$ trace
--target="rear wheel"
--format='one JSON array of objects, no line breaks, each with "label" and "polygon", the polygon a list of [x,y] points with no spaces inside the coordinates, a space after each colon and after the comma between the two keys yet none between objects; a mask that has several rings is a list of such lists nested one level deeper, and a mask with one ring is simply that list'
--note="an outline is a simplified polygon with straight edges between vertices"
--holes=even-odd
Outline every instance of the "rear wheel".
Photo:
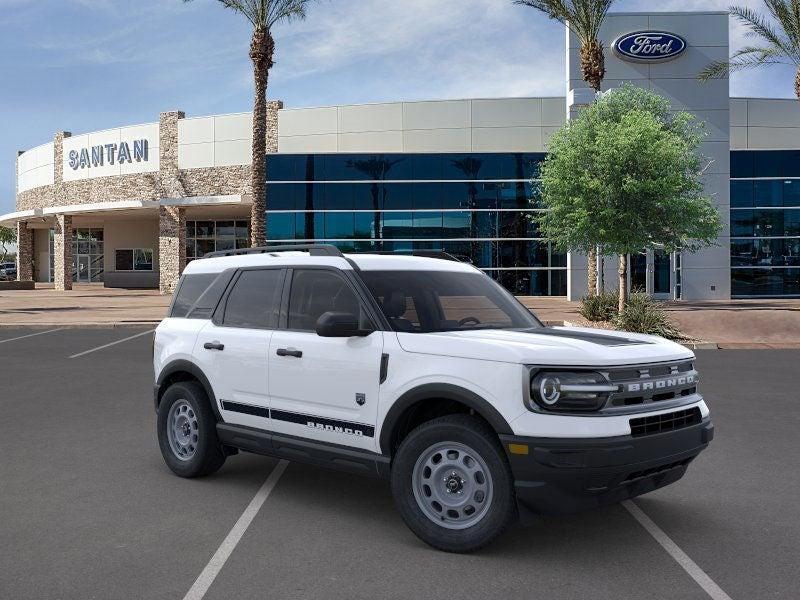
[{"label": "rear wheel", "polygon": [[188,478],[208,475],[218,470],[225,461],[225,455],[216,433],[216,419],[210,407],[203,387],[198,382],[179,382],[170,386],[163,394],[158,411],[158,439],[162,455],[168,467],[179,476]]},{"label": "rear wheel", "polygon": [[392,468],[392,490],[402,517],[411,530],[421,539],[433,547],[450,552],[470,552],[485,546],[502,533],[517,516],[512,474],[495,434],[482,420],[470,415],[450,415],[422,424],[407,436],[397,451]]}]

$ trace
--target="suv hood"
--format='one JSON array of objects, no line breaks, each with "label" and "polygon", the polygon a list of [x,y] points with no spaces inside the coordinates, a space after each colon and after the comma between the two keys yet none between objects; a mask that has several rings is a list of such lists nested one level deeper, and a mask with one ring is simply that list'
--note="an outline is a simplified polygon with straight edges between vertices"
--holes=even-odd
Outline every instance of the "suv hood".
[{"label": "suv hood", "polygon": [[433,333],[397,333],[399,343],[404,350],[408,352],[522,364],[569,366],[609,366],[690,359],[694,357],[693,353],[683,346],[660,337],[633,333],[574,327],[546,327],[541,329],[519,330],[482,330]]}]

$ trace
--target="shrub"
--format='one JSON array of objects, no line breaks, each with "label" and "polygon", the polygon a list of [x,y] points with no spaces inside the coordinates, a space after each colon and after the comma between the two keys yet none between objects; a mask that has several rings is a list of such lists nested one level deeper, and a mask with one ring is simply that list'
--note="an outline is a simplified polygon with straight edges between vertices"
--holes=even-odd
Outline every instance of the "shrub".
[{"label": "shrub", "polygon": [[593,322],[604,322],[611,321],[617,313],[618,303],[618,291],[608,291],[592,296],[588,296],[581,299],[581,305],[579,311],[580,315],[587,320]]},{"label": "shrub", "polygon": [[632,332],[655,335],[674,340],[681,340],[686,338],[668,316],[661,304],[642,293],[635,293],[630,296],[628,304],[623,312],[613,317],[613,322],[616,329]]}]

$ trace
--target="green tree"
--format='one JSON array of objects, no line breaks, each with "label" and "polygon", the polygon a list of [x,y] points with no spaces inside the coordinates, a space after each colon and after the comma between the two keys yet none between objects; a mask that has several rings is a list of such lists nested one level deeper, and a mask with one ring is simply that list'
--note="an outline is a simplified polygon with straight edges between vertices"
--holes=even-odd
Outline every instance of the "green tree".
[{"label": "green tree", "polygon": [[226,8],[234,10],[246,18],[253,27],[249,55],[253,64],[255,91],[253,115],[253,126],[251,184],[253,199],[251,210],[251,246],[264,246],[266,239],[266,166],[265,162],[267,122],[266,115],[266,96],[269,72],[274,63],[275,42],[272,33],[272,27],[281,22],[305,18],[307,5],[314,0],[217,0]]},{"label": "green tree", "polygon": [[[599,31],[608,12],[615,0],[514,0],[515,4],[532,7],[544,13],[549,17],[562,23],[580,40],[580,67],[583,80],[596,92],[600,92],[605,73],[603,43],[599,39]],[[597,283],[597,256],[595,247],[587,248],[588,267],[588,292],[590,296],[595,294]]]},{"label": "green tree", "polygon": [[796,68],[795,89],[796,98],[800,99],[800,0],[765,0],[769,18],[747,7],[734,6],[730,8],[730,13],[745,25],[747,32],[747,36],[758,39],[758,45],[749,45],[736,51],[727,61],[716,61],[707,66],[699,75],[701,81],[726,76],[729,72],[775,64],[790,64]]},{"label": "green tree", "polygon": [[656,247],[671,251],[694,252],[704,246],[714,244],[721,227],[719,214],[709,199],[703,196],[702,174],[707,164],[697,151],[705,132],[686,112],[671,113],[669,101],[651,92],[627,84],[603,95],[574,120],[564,125],[549,141],[549,152],[541,169],[542,205],[548,210],[535,216],[546,238],[562,251],[586,251],[600,245],[608,255],[619,255],[619,311],[627,304],[627,255]]},{"label": "green tree", "polygon": [[0,254],[0,262],[5,262],[9,253],[8,250],[8,246],[16,242],[16,233],[15,229],[0,226],[0,250],[3,254]]}]

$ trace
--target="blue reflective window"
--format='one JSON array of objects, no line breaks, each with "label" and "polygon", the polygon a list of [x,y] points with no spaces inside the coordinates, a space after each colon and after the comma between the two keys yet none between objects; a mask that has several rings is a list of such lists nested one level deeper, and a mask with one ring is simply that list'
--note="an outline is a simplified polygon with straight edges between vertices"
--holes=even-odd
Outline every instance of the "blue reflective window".
[{"label": "blue reflective window", "polygon": [[783,157],[781,151],[759,151],[754,153],[755,160],[754,173],[755,177],[778,177],[782,175],[782,167]]},{"label": "blue reflective window", "polygon": [[746,178],[754,176],[754,152],[750,151],[732,151],[730,156],[731,166],[731,178]]},{"label": "blue reflective window", "polygon": [[438,239],[442,238],[442,226],[443,218],[441,212],[426,212],[417,212],[413,213],[413,217],[414,239]]},{"label": "blue reflective window", "polygon": [[472,223],[472,213],[468,211],[460,212],[447,212],[443,213],[443,224],[442,237],[447,238],[467,238],[472,237],[471,229]]},{"label": "blue reflective window", "polygon": [[271,184],[266,186],[266,202],[267,210],[296,210],[300,191],[302,186],[295,184]]},{"label": "blue reflective window", "polygon": [[732,294],[738,296],[767,296],[796,295],[800,294],[800,269],[765,269],[733,269],[731,273],[732,289]]},{"label": "blue reflective window", "polygon": [[415,183],[411,185],[412,201],[412,206],[414,210],[427,209],[438,209],[442,208],[442,183]]},{"label": "blue reflective window", "polygon": [[387,212],[383,214],[383,224],[382,237],[386,239],[413,239],[413,216],[411,212]]},{"label": "blue reflective window", "polygon": [[272,155],[268,155],[266,159],[266,163],[267,181],[296,181],[295,168],[298,161],[296,155],[287,155],[276,154]]},{"label": "blue reflective window", "polygon": [[286,240],[293,239],[295,235],[295,218],[293,213],[268,213],[266,216],[266,234],[268,239],[279,240]]},{"label": "blue reflective window", "polygon": [[783,189],[784,185],[783,181],[777,180],[760,180],[754,182],[754,205],[758,207],[767,206],[783,206]]},{"label": "blue reflective window", "polygon": [[443,156],[439,154],[418,154],[411,156],[411,178],[417,180],[441,180],[443,177]]},{"label": "blue reflective window", "polygon": [[747,207],[752,207],[754,204],[754,182],[750,180],[746,180],[742,181],[731,181],[731,186],[730,190],[731,198],[731,206],[736,208]]},{"label": "blue reflective window", "polygon": [[325,213],[325,233],[324,237],[328,239],[350,239],[354,237],[354,213]]},{"label": "blue reflective window", "polygon": [[800,180],[785,180],[783,188],[783,206],[792,207],[800,207]]},{"label": "blue reflective window", "polygon": [[354,237],[358,239],[375,239],[380,237],[381,225],[381,218],[380,213],[371,213],[357,212],[355,215],[355,226]]},{"label": "blue reflective window", "polygon": [[353,210],[354,206],[354,188],[356,184],[344,183],[328,183],[323,185],[325,188],[324,197],[325,210]]},{"label": "blue reflective window", "polygon": [[408,210],[413,208],[413,193],[414,187],[418,184],[402,183],[387,183],[381,185],[381,205],[384,210]]},{"label": "blue reflective window", "polygon": [[466,208],[470,208],[470,195],[469,190],[471,184],[463,183],[442,183],[441,188],[442,208],[449,209]]}]

